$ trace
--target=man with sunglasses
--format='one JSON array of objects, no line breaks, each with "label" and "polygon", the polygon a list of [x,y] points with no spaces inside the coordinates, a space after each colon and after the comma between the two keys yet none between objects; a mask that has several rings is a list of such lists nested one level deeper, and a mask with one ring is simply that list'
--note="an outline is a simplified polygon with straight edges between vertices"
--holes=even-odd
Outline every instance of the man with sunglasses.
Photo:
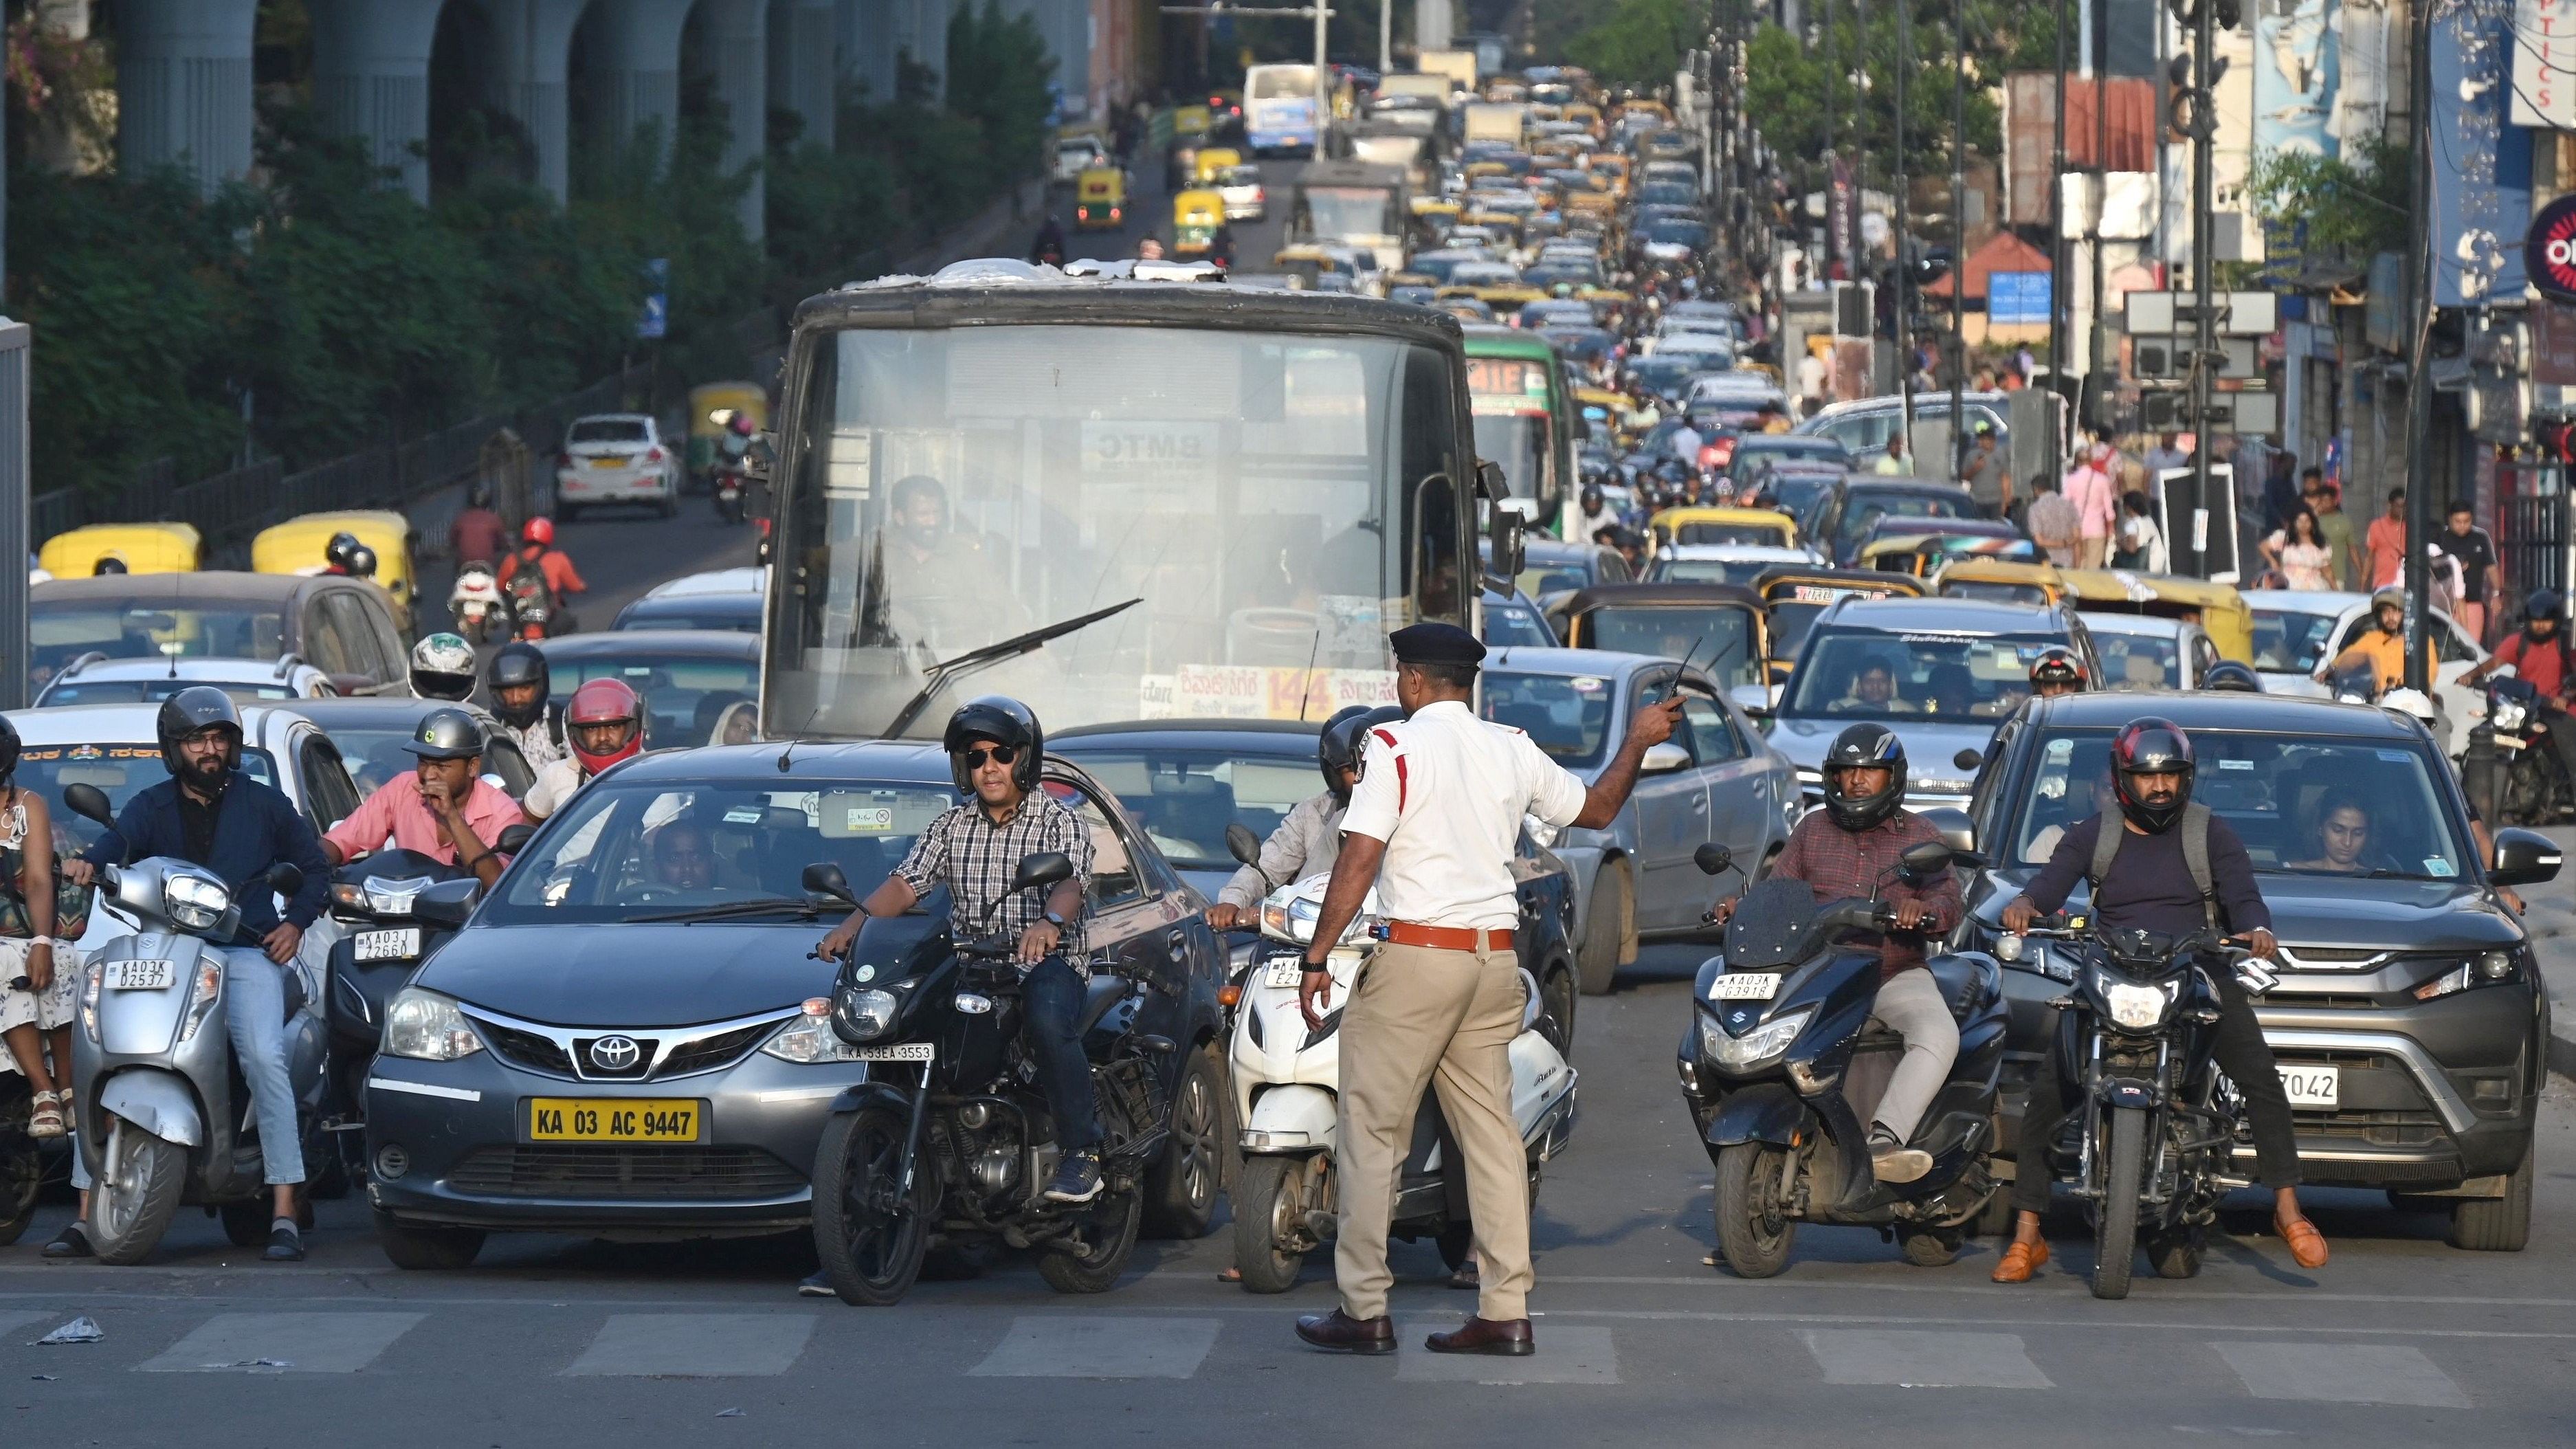
[{"label": "man with sunglasses", "polygon": [[[1033,712],[1014,698],[987,696],[967,702],[951,716],[943,736],[955,783],[968,800],[934,818],[887,880],[821,942],[817,954],[832,961],[846,958],[867,918],[898,916],[943,882],[951,889],[951,939],[964,940],[986,933],[1018,941],[1024,1023],[1064,1157],[1044,1196],[1052,1201],[1081,1204],[1101,1191],[1099,1140],[1088,1062],[1077,1030],[1088,974],[1080,923],[1093,857],[1091,835],[1074,815],[1039,786],[1043,732]],[[1025,857],[1060,852],[1071,860],[1075,873],[1040,899],[1009,886]]]}]

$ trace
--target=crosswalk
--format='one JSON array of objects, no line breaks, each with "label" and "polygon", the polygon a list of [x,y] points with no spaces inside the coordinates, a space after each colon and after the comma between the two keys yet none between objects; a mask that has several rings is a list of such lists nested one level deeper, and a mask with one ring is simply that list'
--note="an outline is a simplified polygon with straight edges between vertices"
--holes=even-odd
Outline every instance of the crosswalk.
[{"label": "crosswalk", "polygon": [[[2105,1335],[1762,1323],[1728,1325],[1724,1345],[1707,1340],[1705,1323],[1584,1323],[1580,1313],[1540,1319],[1536,1354],[1519,1359],[1438,1356],[1419,1349],[1423,1334],[1455,1326],[1455,1316],[1399,1315],[1399,1353],[1375,1371],[1401,1384],[1534,1385],[1579,1388],[1621,1385],[1623,1365],[1636,1365],[1632,1381],[1668,1376],[1677,1354],[1830,1385],[2018,1393],[2113,1388]],[[493,1331],[488,1307],[449,1305],[434,1312],[365,1310],[180,1312],[103,1311],[107,1340],[77,1347],[33,1347],[33,1341],[74,1313],[0,1309],[0,1370],[106,1365],[137,1372],[292,1376],[406,1372],[430,1349]],[[741,1312],[600,1312],[585,1309],[549,1322],[543,1352],[514,1356],[502,1371],[533,1377],[735,1379],[831,1372],[855,1346],[926,1335],[896,1315],[857,1315],[824,1307]],[[1254,1362],[1285,1367],[1307,1352],[1287,1336],[1280,1313],[1047,1312],[939,1322],[941,1372],[981,1379],[1190,1380]],[[2454,1373],[2492,1372],[2497,1338],[2529,1338],[2546,1363],[2565,1351],[2564,1334],[2450,1336],[2429,1331],[2423,1344],[2250,1329],[2230,1336],[2158,1332],[2153,1352],[2162,1372],[2184,1375],[2211,1396],[2462,1410],[2476,1405]]]}]

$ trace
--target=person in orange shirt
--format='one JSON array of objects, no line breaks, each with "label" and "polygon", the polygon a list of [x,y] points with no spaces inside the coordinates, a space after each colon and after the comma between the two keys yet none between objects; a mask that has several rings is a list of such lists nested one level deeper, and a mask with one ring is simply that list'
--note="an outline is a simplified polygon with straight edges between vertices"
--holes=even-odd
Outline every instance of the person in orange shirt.
[{"label": "person in orange shirt", "polygon": [[2365,543],[2369,558],[2370,576],[2367,585],[2374,590],[2402,585],[2407,532],[2404,510],[2405,490],[2401,487],[2390,490],[2384,516],[2371,522],[2366,532]]},{"label": "person in orange shirt", "polygon": [[549,589],[559,598],[586,592],[587,586],[567,554],[553,547],[555,532],[551,519],[542,516],[529,519],[522,529],[521,544],[504,571],[504,578],[524,568],[533,567],[541,571]]}]

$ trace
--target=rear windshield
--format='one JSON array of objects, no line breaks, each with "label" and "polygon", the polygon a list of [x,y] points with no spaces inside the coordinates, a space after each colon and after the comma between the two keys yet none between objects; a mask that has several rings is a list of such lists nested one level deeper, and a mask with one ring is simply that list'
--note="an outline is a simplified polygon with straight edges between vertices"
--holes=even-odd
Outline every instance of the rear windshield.
[{"label": "rear windshield", "polygon": [[[89,784],[106,793],[113,813],[120,813],[139,791],[170,778],[157,744],[99,744],[26,745],[20,752],[12,782],[47,799],[58,834],[69,834],[83,850],[103,836],[103,828],[73,813],[62,804],[64,789],[75,784]],[[269,786],[279,784],[275,761],[264,749],[244,748],[240,765],[245,775]]]},{"label": "rear windshield", "polygon": [[587,419],[574,423],[566,436],[569,443],[640,443],[648,440],[647,425],[641,419]]},{"label": "rear windshield", "polygon": [[1224,839],[1227,824],[1241,822],[1265,840],[1296,804],[1320,792],[1324,780],[1312,756],[1230,755],[1220,750],[1175,748],[1113,751],[1081,750],[1078,760],[1086,770],[1116,796],[1173,866],[1233,869],[1236,863]]},{"label": "rear windshield", "polygon": [[[43,707],[95,704],[158,703],[206,681],[182,679],[157,678],[145,680],[106,680],[58,685],[43,696]],[[296,691],[284,684],[248,684],[225,682],[215,685],[238,703],[275,702],[299,697]]]},{"label": "rear windshield", "polygon": [[1613,678],[1532,674],[1488,669],[1483,672],[1482,717],[1524,731],[1550,758],[1565,766],[1596,764],[1603,755],[1612,709]]},{"label": "rear windshield", "polygon": [[555,700],[562,704],[581,683],[600,678],[621,678],[643,698],[647,714],[644,743],[647,748],[678,748],[708,744],[727,707],[757,697],[760,665],[753,659],[596,655],[577,659],[550,661],[550,682]]},{"label": "rear windshield", "polygon": [[78,656],[95,650],[110,658],[206,657],[275,660],[284,652],[282,608],[278,604],[254,602],[154,606],[130,600],[38,601],[30,606],[31,682],[42,684]]},{"label": "rear windshield", "polygon": [[2107,688],[2150,689],[2181,688],[2179,647],[2177,638],[2096,631],[2092,637],[2102,664],[2102,677]]},{"label": "rear windshield", "polygon": [[1782,714],[1900,721],[1989,722],[2011,714],[2028,693],[2028,667],[2043,649],[2068,645],[2065,636],[1905,633],[1860,629],[1836,629],[1812,636],[1794,674],[1795,692]]},{"label": "rear windshield", "polygon": [[2323,661],[2325,649],[2337,623],[2338,615],[2257,608],[2252,611],[2254,664],[2258,670],[2281,672],[2310,672]]}]

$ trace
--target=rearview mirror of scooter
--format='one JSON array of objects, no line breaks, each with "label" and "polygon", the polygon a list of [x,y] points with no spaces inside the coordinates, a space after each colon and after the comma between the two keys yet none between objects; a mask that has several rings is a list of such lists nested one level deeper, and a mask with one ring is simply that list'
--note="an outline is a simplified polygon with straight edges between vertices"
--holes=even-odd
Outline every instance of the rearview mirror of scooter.
[{"label": "rearview mirror of scooter", "polygon": [[1011,887],[1013,892],[1042,887],[1051,887],[1072,878],[1074,872],[1069,857],[1062,852],[1048,852],[1024,857],[1015,873]]},{"label": "rearview mirror of scooter", "polygon": [[1919,880],[1934,876],[1949,868],[1953,859],[1953,850],[1941,841],[1924,841],[1906,849],[1899,857],[1899,868],[1908,879]]},{"label": "rearview mirror of scooter", "polygon": [[1260,841],[1247,826],[1237,822],[1228,824],[1224,832],[1224,838],[1230,854],[1239,862],[1260,871]]},{"label": "rearview mirror of scooter", "polygon": [[279,861],[271,864],[263,875],[263,880],[277,895],[291,899],[299,893],[304,882],[303,872],[291,862]]},{"label": "rearview mirror of scooter", "polygon": [[64,789],[65,806],[74,813],[105,827],[113,828],[114,822],[108,797],[97,786],[85,783],[74,783]]}]

